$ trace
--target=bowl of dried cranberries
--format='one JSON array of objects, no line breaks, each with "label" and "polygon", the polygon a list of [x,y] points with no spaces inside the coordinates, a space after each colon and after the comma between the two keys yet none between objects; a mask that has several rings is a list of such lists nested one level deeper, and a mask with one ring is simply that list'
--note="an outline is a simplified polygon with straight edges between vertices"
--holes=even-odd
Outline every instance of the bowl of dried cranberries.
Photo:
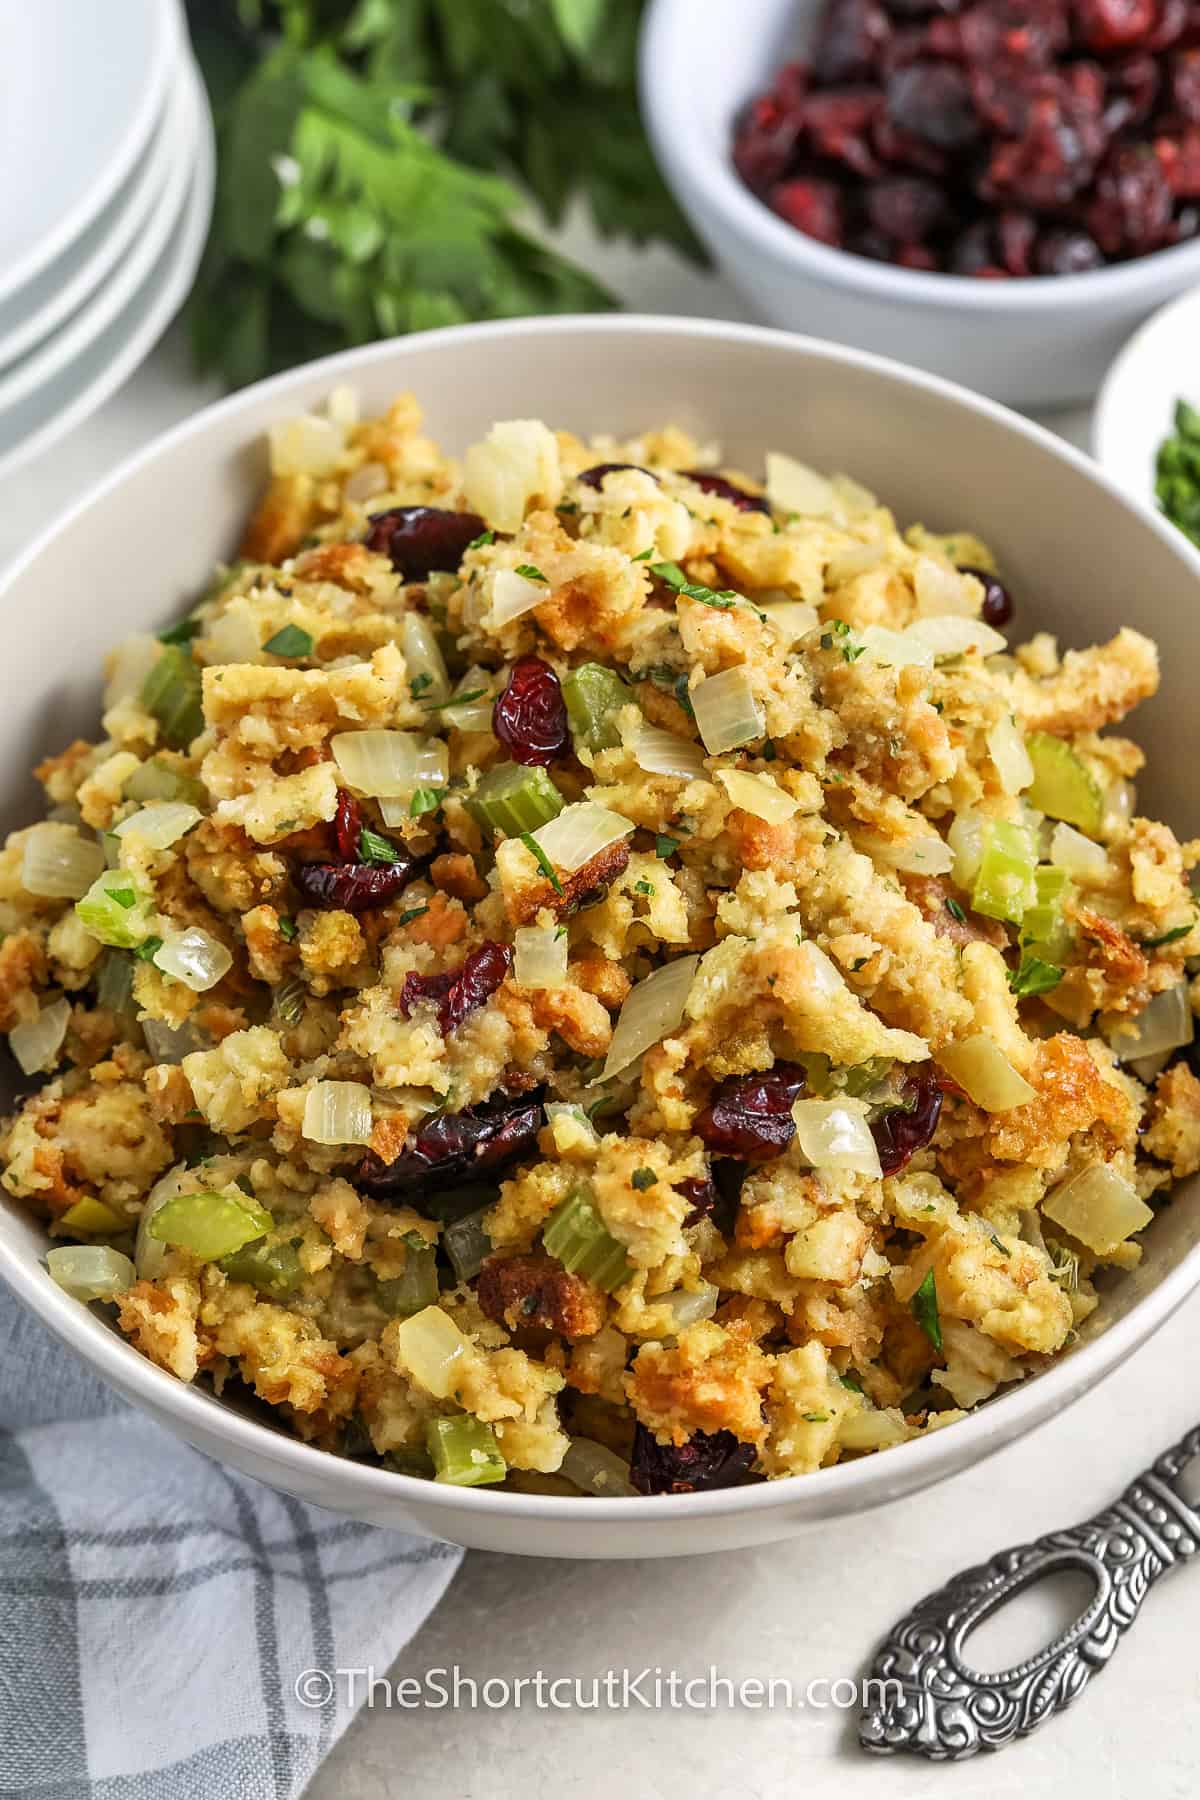
[{"label": "bowl of dried cranberries", "polygon": [[1089,398],[1126,336],[1156,307],[1200,280],[1200,4],[1195,0],[737,0],[695,9],[694,0],[653,0],[640,48],[643,110],[665,177],[715,258],[748,299],[774,323],[896,355],[1015,404],[1050,405]]}]

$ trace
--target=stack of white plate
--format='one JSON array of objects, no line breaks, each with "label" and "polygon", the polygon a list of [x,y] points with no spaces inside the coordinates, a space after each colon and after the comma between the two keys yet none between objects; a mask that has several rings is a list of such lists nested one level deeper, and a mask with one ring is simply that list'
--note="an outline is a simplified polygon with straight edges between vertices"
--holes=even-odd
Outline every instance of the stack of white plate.
[{"label": "stack of white plate", "polygon": [[0,0],[0,37],[4,61],[3,103],[0,107],[0,451],[0,474],[47,447],[98,407],[144,359],[189,292],[206,238],[212,205],[215,162],[212,124],[202,83],[190,51],[179,0]]}]

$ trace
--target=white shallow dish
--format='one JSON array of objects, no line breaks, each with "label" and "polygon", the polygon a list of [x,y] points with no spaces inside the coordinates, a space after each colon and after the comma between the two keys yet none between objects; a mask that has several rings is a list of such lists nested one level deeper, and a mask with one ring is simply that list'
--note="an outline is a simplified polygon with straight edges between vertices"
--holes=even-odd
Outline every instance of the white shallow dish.
[{"label": "white shallow dish", "polygon": [[1010,403],[1048,406],[1091,398],[1111,358],[1141,319],[1200,278],[1200,240],[1117,266],[1076,276],[993,281],[909,271],[833,249],[807,237],[780,219],[742,184],[731,162],[732,129],[746,102],[766,88],[781,64],[801,51],[823,0],[747,0],[698,8],[693,0],[653,0],[642,34],[639,65],[642,109],[663,175],[695,228],[731,282],[772,323],[899,357]]},{"label": "white shallow dish", "polygon": [[171,179],[179,179],[184,202],[153,266],[146,270],[139,259],[140,284],[108,325],[24,399],[0,411],[0,476],[47,449],[105,402],[147,357],[188,294],[201,258],[211,216],[215,177],[215,148],[210,113],[198,72],[189,59],[182,75],[188,92],[188,141]]},{"label": "white shallow dish", "polygon": [[0,299],[7,298],[40,273],[95,219],[127,178],[148,141],[162,106],[183,38],[178,0],[120,0],[114,5],[89,0],[0,0],[0,41],[3,45],[3,104],[0,108],[0,167],[8,173],[0,197]]},{"label": "white shallow dish", "polygon": [[[1089,460],[1033,425],[957,388],[865,354],[758,328],[636,316],[531,320],[438,331],[348,352],[265,382],[202,412],[120,467],[29,550],[1,585],[9,700],[0,716],[1,826],[8,829],[37,815],[32,763],[77,735],[96,733],[102,656],[126,632],[167,624],[208,581],[214,560],[230,557],[266,467],[266,428],[322,401],[337,383],[351,383],[372,412],[406,389],[419,396],[431,435],[459,454],[497,419],[536,416],[583,433],[630,432],[671,420],[721,444],[730,462],[754,470],[770,446],[854,475],[881,493],[903,519],[943,528],[973,525],[992,543],[1015,597],[1019,630],[1052,629],[1067,643],[1088,643],[1131,621],[1156,634],[1163,649],[1163,693],[1139,714],[1138,734],[1151,756],[1143,804],[1187,835],[1200,829],[1200,794],[1192,777],[1197,727],[1190,674],[1196,652],[1200,559],[1176,534],[1120,494]],[[0,1208],[0,1274],[56,1334],[120,1392],[208,1454],[335,1512],[476,1547],[544,1556],[632,1557],[722,1550],[774,1540],[914,1491],[964,1468],[1045,1421],[1127,1358],[1200,1282],[1200,1182],[1185,1183],[1149,1228],[1143,1266],[1117,1284],[1071,1354],[973,1416],[920,1441],[795,1480],[724,1492],[627,1500],[576,1500],[444,1487],[331,1457],[151,1365],[105,1323],[57,1289],[42,1267],[45,1233],[12,1201]]]},{"label": "white shallow dish", "polygon": [[1102,467],[1127,492],[1154,507],[1155,470],[1158,447],[1172,431],[1175,405],[1178,398],[1200,407],[1200,289],[1193,289],[1159,311],[1138,330],[1111,366],[1098,395],[1092,426],[1092,450]]},{"label": "white shallow dish", "polygon": [[0,372],[44,341],[94,295],[141,233],[177,157],[182,152],[181,135],[190,122],[190,91],[178,74],[151,140],[121,190],[90,226],[43,272],[0,305]]}]

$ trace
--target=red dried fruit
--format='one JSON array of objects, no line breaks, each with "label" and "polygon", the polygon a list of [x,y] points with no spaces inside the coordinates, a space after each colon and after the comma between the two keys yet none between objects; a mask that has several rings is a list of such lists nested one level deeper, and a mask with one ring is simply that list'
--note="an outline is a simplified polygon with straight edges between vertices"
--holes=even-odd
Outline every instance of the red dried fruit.
[{"label": "red dried fruit", "polygon": [[805,102],[803,115],[807,138],[813,149],[823,157],[843,164],[861,176],[874,178],[883,172],[870,143],[870,129],[883,110],[882,96],[875,89],[847,88],[811,94]]},{"label": "red dried fruit", "polygon": [[1164,166],[1166,158],[1147,145],[1125,145],[1112,150],[1097,178],[1093,197],[1085,208],[1085,223],[1103,252],[1110,256],[1141,253],[1161,246],[1169,236],[1172,211],[1172,191]]},{"label": "red dried fruit", "polygon": [[1032,272],[1030,259],[1037,233],[1036,221],[1031,214],[1007,210],[999,215],[996,222],[996,234],[1002,265],[1008,274],[1018,278],[1028,277]]},{"label": "red dried fruit", "polygon": [[1157,24],[1141,46],[1150,54],[1161,52],[1182,41],[1195,45],[1200,28],[1200,20],[1196,20],[1193,0],[1159,0]]},{"label": "red dried fruit", "polygon": [[739,511],[754,511],[769,514],[769,505],[764,497],[752,494],[716,472],[693,469],[680,472],[705,492],[729,500]]},{"label": "red dried fruit", "polygon": [[[1176,51],[1169,60],[1167,75],[1169,104],[1182,120],[1190,124],[1200,124],[1200,48]],[[1150,63],[1151,68],[1156,67],[1148,58],[1138,60]]]},{"label": "red dried fruit", "polygon": [[462,965],[456,970],[429,976],[411,973],[406,976],[399,997],[399,1009],[407,1017],[413,1006],[422,1002],[435,1003],[442,1034],[447,1035],[458,1027],[467,1016],[485,1002],[502,984],[512,964],[513,952],[509,946],[489,941],[467,955]]},{"label": "red dried fruit", "polygon": [[690,1227],[712,1213],[718,1202],[718,1193],[711,1175],[700,1178],[685,1178],[674,1183],[677,1192],[691,1202],[691,1209],[681,1222],[684,1228]]},{"label": "red dried fruit", "polygon": [[547,766],[565,751],[569,741],[568,715],[559,680],[553,669],[537,656],[522,657],[513,665],[508,682],[493,707],[493,732],[517,763],[527,766]]},{"label": "red dried fruit", "polygon": [[311,862],[298,864],[292,870],[293,884],[308,906],[323,910],[340,910],[356,914],[384,904],[399,894],[412,877],[416,859],[397,846],[397,862],[380,865]]},{"label": "red dried fruit", "polygon": [[940,266],[938,259],[934,252],[926,247],[918,245],[906,245],[896,252],[893,259],[897,265],[917,271],[936,271]]},{"label": "red dried fruit", "polygon": [[1000,272],[992,222],[986,218],[974,222],[963,231],[951,248],[950,267],[954,273],[966,276],[980,276],[994,272]]},{"label": "red dried fruit", "polygon": [[869,76],[877,64],[890,34],[888,18],[876,0],[827,0],[815,37],[812,54],[813,71],[820,82],[831,85],[855,81]]},{"label": "red dried fruit", "polygon": [[631,1482],[643,1495],[708,1491],[735,1485],[752,1468],[756,1455],[755,1446],[741,1442],[725,1429],[712,1434],[697,1432],[682,1445],[662,1445],[640,1422],[636,1425],[631,1463]]},{"label": "red dried fruit", "polygon": [[1177,137],[1161,137],[1155,141],[1154,152],[1168,190],[1173,197],[1193,199],[1200,197],[1200,130],[1190,128]]},{"label": "red dried fruit", "polygon": [[396,1159],[386,1164],[371,1152],[363,1158],[354,1180],[360,1191],[379,1200],[416,1197],[426,1188],[446,1188],[462,1180],[492,1173],[528,1150],[536,1149],[536,1136],[544,1120],[541,1100],[506,1099],[454,1113],[435,1115],[420,1126]]},{"label": "red dried fruit", "polygon": [[1013,614],[1013,602],[1007,589],[993,573],[978,567],[962,565],[961,572],[975,577],[984,587],[984,597],[981,607],[981,619],[994,628],[999,628],[1008,623]]},{"label": "red dried fruit", "polygon": [[484,519],[473,513],[424,506],[397,507],[371,516],[365,543],[369,549],[389,556],[394,569],[407,581],[421,581],[436,571],[456,572],[468,545],[485,530]]},{"label": "red dried fruit", "polygon": [[948,209],[944,192],[934,181],[918,175],[897,175],[885,178],[871,185],[866,192],[866,213],[872,226],[901,245],[912,245],[923,241],[942,224]]},{"label": "red dried fruit", "polygon": [[806,1085],[807,1077],[803,1067],[781,1063],[765,1074],[729,1077],[718,1085],[707,1108],[697,1118],[694,1129],[708,1149],[718,1155],[735,1157],[745,1161],[764,1161],[780,1155],[789,1145],[796,1131],[790,1108]]},{"label": "red dried fruit", "polygon": [[361,809],[357,800],[348,790],[339,788],[333,824],[333,831],[338,855],[343,862],[354,863],[359,861],[359,843],[361,831]]},{"label": "red dried fruit", "polygon": [[1107,140],[1101,122],[1065,86],[1054,93],[1042,93],[1031,102],[1025,131],[1019,139],[996,144],[978,189],[987,200],[1045,209],[1064,208],[1089,184]]},{"label": "red dried fruit", "polygon": [[1143,42],[1153,31],[1158,22],[1158,0],[1075,0],[1076,28],[1083,43],[1088,47],[1100,52],[1112,52]]},{"label": "red dried fruit", "polygon": [[595,465],[582,472],[577,478],[580,483],[599,490],[605,477],[612,472],[633,471],[648,474],[657,482],[658,478],[650,471],[635,465],[613,462]]},{"label": "red dried fruit", "polygon": [[1039,236],[1034,255],[1034,270],[1039,275],[1046,276],[1084,273],[1104,266],[1104,257],[1094,239],[1080,229],[1061,228],[1048,231]]},{"label": "red dried fruit", "polygon": [[895,128],[942,151],[962,150],[978,141],[980,129],[967,76],[955,67],[925,61],[896,70],[888,80],[886,90],[887,117]]},{"label": "red dried fruit", "polygon": [[843,244],[845,227],[841,191],[831,182],[810,178],[798,178],[776,185],[769,197],[771,208],[790,224],[810,237],[835,247]]},{"label": "red dried fruit", "polygon": [[1111,136],[1145,123],[1153,112],[1161,84],[1160,68],[1152,56],[1140,54],[1107,65],[1107,95],[1103,118],[1105,127]]},{"label": "red dried fruit", "polygon": [[936,1129],[944,1096],[931,1062],[905,1076],[902,1085],[904,1097],[901,1105],[887,1110],[871,1124],[870,1129],[878,1151],[883,1175],[888,1176],[901,1171],[916,1153],[930,1142]]}]

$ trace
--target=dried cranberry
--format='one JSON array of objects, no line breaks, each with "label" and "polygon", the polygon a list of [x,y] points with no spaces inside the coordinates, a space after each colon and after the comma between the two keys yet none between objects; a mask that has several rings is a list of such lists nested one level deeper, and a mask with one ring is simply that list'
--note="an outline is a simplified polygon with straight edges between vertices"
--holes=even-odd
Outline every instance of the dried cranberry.
[{"label": "dried cranberry", "polygon": [[1018,278],[1028,277],[1032,273],[1030,259],[1037,233],[1036,220],[1028,213],[1010,210],[999,214],[996,224],[996,232],[1002,264],[1008,274]]},{"label": "dried cranberry", "polygon": [[1061,228],[1048,231],[1039,236],[1035,250],[1034,264],[1037,274],[1045,276],[1084,273],[1104,266],[1105,260],[1097,244],[1086,232],[1077,229]]},{"label": "dried cranberry", "polygon": [[945,151],[959,150],[974,144],[979,138],[980,130],[967,77],[961,70],[940,63],[920,62],[895,71],[887,82],[886,101],[888,118],[897,129]]},{"label": "dried cranberry", "polygon": [[474,1010],[484,1003],[502,984],[512,964],[513,952],[508,946],[488,941],[467,955],[459,969],[431,976],[408,973],[399,996],[399,1008],[407,1017],[413,1005],[423,1001],[432,1001],[436,1005],[441,1029],[444,1035],[452,1031]]},{"label": "dried cranberry", "polygon": [[704,492],[728,500],[740,511],[770,512],[769,504],[764,497],[752,494],[721,475],[711,471],[693,469],[681,471],[684,475]]},{"label": "dried cranberry", "polygon": [[615,472],[632,471],[648,474],[657,482],[658,478],[650,471],[635,465],[613,462],[595,465],[584,471],[577,478],[579,482],[599,490],[606,475]]},{"label": "dried cranberry", "polygon": [[354,1180],[362,1192],[380,1201],[417,1195],[425,1188],[445,1188],[464,1178],[488,1174],[536,1146],[536,1137],[544,1119],[541,1100],[507,1099],[453,1113],[433,1116],[422,1125],[394,1161],[385,1163],[371,1152],[364,1157]]},{"label": "dried cranberry", "polygon": [[1065,87],[1055,92],[1040,93],[1031,103],[1025,130],[1018,139],[996,143],[978,189],[985,199],[1044,209],[1064,208],[1091,180],[1107,140],[1100,118]]},{"label": "dried cranberry", "polygon": [[819,23],[812,54],[814,73],[820,82],[831,85],[858,80],[869,76],[876,65],[890,35],[889,20],[877,0],[828,0]]},{"label": "dried cranberry", "polygon": [[734,1485],[752,1468],[756,1455],[755,1446],[740,1442],[728,1429],[712,1433],[696,1432],[682,1446],[662,1445],[640,1422],[636,1425],[631,1462],[631,1481],[640,1493],[647,1495],[672,1493],[679,1494],[718,1489]]},{"label": "dried cranberry", "polygon": [[927,247],[919,245],[907,245],[902,247],[895,253],[894,260],[898,265],[916,271],[935,271],[940,267],[937,255]]},{"label": "dried cranberry", "polygon": [[807,1077],[803,1067],[779,1063],[766,1074],[730,1077],[720,1083],[707,1107],[696,1120],[695,1130],[707,1147],[717,1154],[749,1161],[765,1161],[784,1152],[794,1136],[795,1126],[790,1108],[805,1086]]},{"label": "dried cranberry", "polygon": [[1151,55],[1138,54],[1110,64],[1106,70],[1107,88],[1104,123],[1110,135],[1145,123],[1153,112],[1159,91],[1161,78],[1159,65]]},{"label": "dried cranberry", "polygon": [[361,831],[361,809],[355,797],[346,789],[339,789],[333,824],[334,836],[339,857],[345,863],[356,863],[359,859],[359,843]]},{"label": "dried cranberry", "polygon": [[1140,43],[1150,35],[1157,23],[1158,0],[1075,0],[1076,28],[1082,40],[1089,48],[1102,52],[1120,50]]},{"label": "dried cranberry", "polygon": [[297,864],[292,871],[293,884],[309,906],[324,910],[340,910],[356,914],[384,904],[401,892],[412,876],[416,859],[397,846],[397,861],[380,865],[314,862]]},{"label": "dried cranberry", "polygon": [[1106,256],[1137,254],[1161,246],[1169,232],[1173,204],[1172,189],[1159,154],[1146,145],[1126,145],[1117,147],[1106,160],[1095,185],[1094,195],[1086,209],[1086,225]]},{"label": "dried cranberry", "polygon": [[[761,195],[788,172],[794,161],[801,132],[801,124],[798,118],[784,110],[773,97],[767,96],[755,101],[746,112],[735,134],[733,153],[734,165],[742,179],[753,191]],[[599,465],[605,469],[624,465]]]},{"label": "dried cranberry", "polygon": [[1168,49],[1184,39],[1190,46],[1196,44],[1200,21],[1195,18],[1193,0],[1159,0],[1157,22],[1140,47],[1152,54]]},{"label": "dried cranberry", "polygon": [[797,229],[809,236],[836,248],[842,245],[844,238],[844,221],[842,197],[839,189],[830,182],[811,178],[800,178],[778,184],[771,192],[770,201],[772,209]]},{"label": "dried cranberry", "polygon": [[1177,138],[1162,137],[1156,140],[1154,151],[1166,184],[1173,197],[1193,199],[1200,196],[1200,130],[1190,128]]},{"label": "dried cranberry", "polygon": [[424,506],[397,507],[371,516],[365,543],[369,549],[389,556],[394,569],[407,581],[422,581],[435,571],[456,572],[468,545],[485,530],[484,520],[474,513]]},{"label": "dried cranberry", "polygon": [[713,1212],[718,1202],[718,1192],[710,1174],[702,1178],[687,1178],[674,1183],[678,1193],[691,1202],[691,1209],[681,1222],[685,1228],[692,1226]]},{"label": "dried cranberry", "polygon": [[988,219],[980,219],[968,226],[955,241],[951,251],[950,266],[954,273],[965,276],[979,276],[998,266],[998,250],[996,246],[992,222]]},{"label": "dried cranberry", "polygon": [[815,150],[822,156],[843,164],[861,176],[871,178],[884,172],[870,142],[870,128],[883,111],[882,97],[877,90],[868,88],[848,88],[815,93],[808,98],[804,107],[804,122],[808,139]]},{"label": "dried cranberry", "polygon": [[871,133],[872,144],[878,155],[884,162],[896,168],[905,168],[936,177],[945,177],[949,162],[948,153],[901,130],[884,114],[873,122]]},{"label": "dried cranberry", "polygon": [[963,565],[960,572],[975,577],[984,587],[984,597],[981,607],[981,617],[986,624],[998,629],[1010,621],[1013,614],[1013,602],[1007,589],[992,572],[973,566]]},{"label": "dried cranberry", "polygon": [[939,1119],[943,1098],[943,1093],[931,1063],[905,1076],[903,1083],[904,1100],[900,1106],[886,1110],[870,1127],[879,1155],[882,1172],[885,1176],[895,1174],[906,1166],[913,1155],[931,1141]]},{"label": "dried cranberry", "polygon": [[1200,125],[1200,48],[1177,51],[1170,59],[1168,69],[1168,88],[1171,108],[1187,123]]},{"label": "dried cranberry", "polygon": [[923,241],[941,224],[948,209],[944,191],[933,181],[919,175],[897,175],[882,179],[869,187],[866,196],[867,217],[876,229],[903,246]]},{"label": "dried cranberry", "polygon": [[517,763],[527,766],[547,766],[563,753],[569,741],[568,717],[560,683],[552,668],[536,656],[525,656],[514,664],[507,684],[493,707],[493,732]]}]

